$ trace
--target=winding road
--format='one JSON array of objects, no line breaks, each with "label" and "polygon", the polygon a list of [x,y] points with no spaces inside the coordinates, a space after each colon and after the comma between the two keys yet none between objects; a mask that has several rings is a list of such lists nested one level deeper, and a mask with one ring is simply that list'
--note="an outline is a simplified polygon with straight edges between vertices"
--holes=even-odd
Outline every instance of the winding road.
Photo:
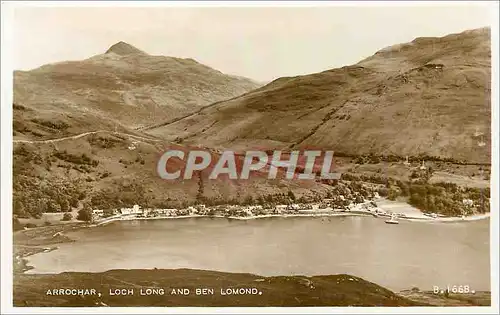
[{"label": "winding road", "polygon": [[161,139],[157,139],[139,136],[126,133],[118,132],[113,132],[106,130],[98,130],[96,131],[92,131],[81,133],[76,135],[58,138],[54,139],[40,140],[24,140],[14,139],[12,143],[24,143],[35,144],[37,143],[42,144],[58,142],[68,140],[73,140],[81,138],[92,134],[103,133],[110,133],[116,135],[123,135],[132,138],[149,141],[162,141]]}]

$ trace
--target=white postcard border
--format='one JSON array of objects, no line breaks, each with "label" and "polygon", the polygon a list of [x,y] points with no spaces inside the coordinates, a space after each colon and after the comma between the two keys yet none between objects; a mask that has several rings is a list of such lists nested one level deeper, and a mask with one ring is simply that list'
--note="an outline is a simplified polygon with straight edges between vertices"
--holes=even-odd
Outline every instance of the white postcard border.
[{"label": "white postcard border", "polygon": [[[335,314],[360,314],[373,313],[396,314],[445,314],[449,313],[460,314],[498,314],[499,292],[499,198],[498,194],[499,190],[499,88],[498,73],[499,59],[499,7],[497,1],[463,1],[459,2],[439,1],[398,2],[388,1],[339,1],[335,2],[317,1],[298,2],[288,1],[243,1],[239,2],[217,1],[166,2],[156,1],[101,1],[97,2],[79,1],[21,1],[17,2],[2,2],[1,30],[2,34],[1,43],[2,52],[1,61],[1,205],[1,255],[2,259],[1,270],[2,277],[1,290],[1,314],[91,314],[95,313],[110,314],[162,314],[166,313],[181,314],[210,314],[214,313],[225,314],[301,314],[305,313],[318,314],[330,313]],[[461,6],[482,5],[491,7],[492,17],[491,31],[492,51],[492,91],[491,95],[492,111],[491,121],[492,133],[491,203],[490,236],[491,282],[492,307],[318,307],[161,307],[126,307],[92,308],[12,307],[13,276],[12,237],[12,91],[13,74],[12,63],[13,58],[11,49],[13,41],[12,31],[13,9],[22,6],[48,6],[61,7],[88,6],[97,7],[122,6],[126,7],[189,6],[217,7],[228,6],[288,6],[299,7],[322,6],[367,6],[441,6],[446,5]]]}]

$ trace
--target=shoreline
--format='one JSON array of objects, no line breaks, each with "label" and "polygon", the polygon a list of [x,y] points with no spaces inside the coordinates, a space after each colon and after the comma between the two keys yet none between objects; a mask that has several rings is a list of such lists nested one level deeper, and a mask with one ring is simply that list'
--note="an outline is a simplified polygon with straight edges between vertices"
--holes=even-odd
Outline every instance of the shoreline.
[{"label": "shoreline", "polygon": [[344,212],[342,213],[337,213],[305,214],[272,214],[249,216],[234,216],[212,215],[200,215],[192,214],[194,215],[175,216],[153,217],[123,217],[115,218],[94,224],[93,224],[88,227],[95,227],[105,225],[113,222],[122,221],[149,220],[177,219],[200,218],[222,218],[234,220],[243,220],[241,221],[250,220],[270,218],[278,218],[301,217],[333,217],[356,216],[374,216],[370,213],[352,213]]},{"label": "shoreline", "polygon": [[[120,221],[162,220],[171,219],[213,218],[245,221],[270,218],[306,218],[310,217],[317,218],[344,217],[371,217],[374,219],[384,220],[392,216],[388,213],[377,214],[377,213],[363,209],[359,209],[370,202],[357,205],[355,209],[341,211],[324,209],[316,210],[304,210],[312,213],[269,214],[248,216],[201,215],[197,214],[178,216],[145,217],[136,217],[132,216],[126,217],[117,216],[97,223],[78,226],[80,228],[92,228]],[[397,220],[413,222],[434,223],[448,223],[471,222],[490,218],[490,213],[480,214],[463,217],[440,217],[434,218],[426,216],[422,213],[418,216],[409,216],[403,217],[399,216]],[[74,242],[74,240],[65,235],[60,231],[61,239],[53,243],[49,242],[35,246],[28,246],[36,250],[18,256],[14,256],[14,261],[20,265],[20,270],[13,272],[15,273],[26,274],[26,272],[36,268],[32,265],[29,265],[30,261],[29,256],[47,252],[48,246],[58,243]],[[14,244],[14,246],[26,247],[26,245],[18,244]],[[50,248],[50,251],[59,249],[57,246]],[[59,226],[63,228],[64,224]]]},{"label": "shoreline", "polygon": [[[373,212],[362,210],[338,211],[332,210],[331,213],[302,213],[280,214],[271,214],[247,216],[234,216],[212,215],[201,215],[195,214],[179,216],[144,217],[118,217],[102,221],[88,226],[89,227],[95,227],[105,225],[113,222],[120,221],[151,220],[176,219],[201,218],[224,218],[234,220],[252,220],[270,218],[312,217],[338,217],[357,216],[372,217],[376,219],[383,219],[392,217],[388,214],[377,214]],[[470,222],[488,219],[490,218],[490,213],[483,214],[479,214],[463,217],[439,217],[435,218],[424,216],[408,216],[404,217],[398,216],[397,220],[415,222],[432,222],[443,223],[466,222]]]}]

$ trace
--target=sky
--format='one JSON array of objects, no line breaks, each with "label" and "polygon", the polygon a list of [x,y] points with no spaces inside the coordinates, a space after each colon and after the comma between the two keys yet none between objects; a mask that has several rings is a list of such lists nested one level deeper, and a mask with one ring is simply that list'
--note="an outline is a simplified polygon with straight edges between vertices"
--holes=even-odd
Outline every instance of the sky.
[{"label": "sky", "polygon": [[395,6],[389,3],[382,6],[354,4],[347,6],[273,7],[86,7],[23,6],[13,8],[12,27],[14,70],[28,70],[49,63],[70,60],[79,60],[103,53],[116,42],[124,41],[152,55],[162,55],[193,59],[228,74],[243,76],[262,82],[267,82],[279,77],[313,73],[356,63],[385,47],[400,43],[412,41],[415,37],[440,36],[493,25],[492,4],[456,3],[436,5],[427,2],[424,6],[415,4]]}]

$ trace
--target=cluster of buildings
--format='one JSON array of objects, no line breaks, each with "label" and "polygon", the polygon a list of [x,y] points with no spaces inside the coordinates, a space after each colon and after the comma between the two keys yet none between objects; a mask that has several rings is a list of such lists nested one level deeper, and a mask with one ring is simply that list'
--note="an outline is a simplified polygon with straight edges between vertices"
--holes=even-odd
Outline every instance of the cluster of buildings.
[{"label": "cluster of buildings", "polygon": [[96,209],[92,210],[93,219],[98,220],[111,217],[134,218],[156,217],[159,216],[170,216],[185,215],[194,214],[192,209],[177,209],[173,208],[163,209],[141,208],[139,205],[135,205],[130,208],[125,208],[115,209],[111,211],[105,211],[100,209]]},{"label": "cluster of buildings", "polygon": [[168,217],[194,215],[227,216],[237,216],[241,217],[268,214],[289,214],[298,213],[302,211],[317,211],[323,209],[334,208],[334,199],[326,199],[319,203],[303,204],[295,203],[284,205],[276,205],[271,207],[267,207],[260,205],[233,205],[215,206],[209,207],[202,204],[188,207],[184,209],[169,208],[165,209],[141,208],[138,204],[130,208],[122,208],[109,211],[98,209],[92,211],[94,221],[110,218],[143,218]]}]

